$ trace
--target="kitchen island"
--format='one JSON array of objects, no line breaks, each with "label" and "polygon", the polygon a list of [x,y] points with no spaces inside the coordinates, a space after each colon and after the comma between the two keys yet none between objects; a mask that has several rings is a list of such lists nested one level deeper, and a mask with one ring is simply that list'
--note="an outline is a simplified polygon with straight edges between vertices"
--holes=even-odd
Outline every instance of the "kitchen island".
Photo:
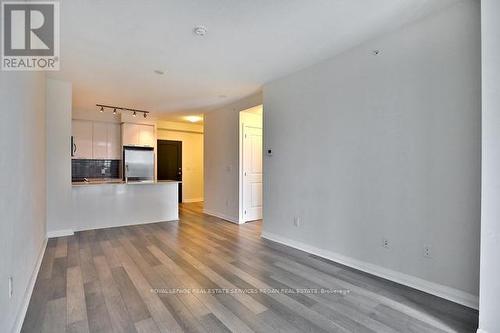
[{"label": "kitchen island", "polygon": [[73,231],[77,231],[149,223],[178,220],[178,187],[179,181],[163,181],[130,183],[120,182],[108,182],[83,182],[73,183],[72,190],[72,219]]}]

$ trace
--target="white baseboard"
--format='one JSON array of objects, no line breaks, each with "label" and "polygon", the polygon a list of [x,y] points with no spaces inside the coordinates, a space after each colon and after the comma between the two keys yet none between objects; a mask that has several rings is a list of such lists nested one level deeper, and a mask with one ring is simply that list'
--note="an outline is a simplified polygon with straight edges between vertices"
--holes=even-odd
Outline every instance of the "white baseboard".
[{"label": "white baseboard", "polygon": [[202,202],[204,201],[204,198],[195,198],[193,199],[183,199],[183,203],[187,203]]},{"label": "white baseboard", "polygon": [[178,215],[169,220],[151,221],[136,223],[131,223],[116,225],[96,226],[86,227],[82,227],[76,228],[75,232],[104,229],[115,228],[131,226],[139,226],[143,225],[159,223],[168,222],[175,222],[179,220]]},{"label": "white baseboard", "polygon": [[425,292],[448,300],[474,309],[479,309],[479,297],[460,290],[425,280],[420,278],[395,271],[373,264],[365,262],[333,252],[315,247],[298,241],[293,240],[268,232],[262,232],[261,237],[278,243],[310,253],[373,275]]},{"label": "white baseboard", "polygon": [[63,230],[59,230],[51,231],[47,232],[47,237],[49,238],[53,238],[66,236],[70,236],[74,235],[74,231],[71,229],[67,229]]},{"label": "white baseboard", "polygon": [[203,209],[203,212],[206,214],[217,217],[224,220],[237,224],[240,224],[238,218],[233,217],[220,213],[212,211],[205,209]]},{"label": "white baseboard", "polygon": [[33,270],[24,296],[22,301],[22,305],[21,309],[16,318],[12,332],[18,333],[21,332],[22,327],[27,311],[31,298],[34,287],[41,265],[44,255],[47,244],[48,239],[46,237],[40,250],[34,270]]},{"label": "white baseboard", "polygon": [[75,230],[68,229],[64,230],[57,230],[46,233],[48,238],[54,238],[59,237],[70,236],[74,235],[74,232],[104,229],[121,227],[150,224],[156,223],[167,222],[178,221],[178,214],[177,216],[167,221],[163,220],[159,221],[151,221],[138,223],[134,223],[115,225],[95,226],[87,227],[89,226],[79,227],[75,228]]},{"label": "white baseboard", "polygon": [[488,333],[488,332],[479,328],[478,328],[476,333]]}]

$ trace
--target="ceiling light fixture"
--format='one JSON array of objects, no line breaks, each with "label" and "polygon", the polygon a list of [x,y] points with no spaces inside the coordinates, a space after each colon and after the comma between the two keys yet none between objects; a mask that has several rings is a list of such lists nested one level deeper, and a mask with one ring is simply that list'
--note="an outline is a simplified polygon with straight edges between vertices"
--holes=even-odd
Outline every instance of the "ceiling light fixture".
[{"label": "ceiling light fixture", "polygon": [[206,27],[202,25],[199,25],[194,27],[193,32],[194,34],[201,37],[205,36],[207,32],[207,28]]},{"label": "ceiling light fixture", "polygon": [[150,112],[148,111],[141,110],[128,108],[123,107],[115,106],[100,104],[96,104],[96,106],[100,108],[100,113],[104,112],[104,109],[113,109],[112,114],[116,115],[120,109],[122,113],[127,111],[132,113],[132,116],[136,117],[138,112],[139,113],[143,113],[144,118],[148,118],[147,117]]},{"label": "ceiling light fixture", "polygon": [[193,123],[198,122],[202,120],[202,117],[198,116],[186,116],[185,119],[188,120],[188,121]]},{"label": "ceiling light fixture", "polygon": [[159,75],[163,75],[166,73],[164,71],[160,70],[154,70],[154,73]]}]

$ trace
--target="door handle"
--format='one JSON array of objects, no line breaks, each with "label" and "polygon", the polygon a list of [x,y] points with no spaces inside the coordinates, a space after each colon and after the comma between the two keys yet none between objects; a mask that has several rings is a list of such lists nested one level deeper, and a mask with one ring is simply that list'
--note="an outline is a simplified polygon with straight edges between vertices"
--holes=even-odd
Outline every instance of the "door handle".
[{"label": "door handle", "polygon": [[71,136],[71,157],[74,157],[77,150],[77,148],[74,138],[74,136]]},{"label": "door handle", "polygon": [[74,157],[74,145],[75,147],[74,141],[74,137],[72,136],[70,137],[71,153],[71,157]]}]

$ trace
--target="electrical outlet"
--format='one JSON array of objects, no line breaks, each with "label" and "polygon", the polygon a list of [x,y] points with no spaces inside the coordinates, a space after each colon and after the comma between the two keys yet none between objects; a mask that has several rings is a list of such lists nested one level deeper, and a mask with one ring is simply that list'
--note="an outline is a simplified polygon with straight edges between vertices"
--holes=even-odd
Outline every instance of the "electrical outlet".
[{"label": "electrical outlet", "polygon": [[293,224],[295,227],[299,227],[301,222],[300,219],[300,217],[296,216],[295,217],[294,215]]},{"label": "electrical outlet", "polygon": [[13,278],[11,275],[8,279],[8,286],[9,298],[10,300],[13,296]]},{"label": "electrical outlet", "polygon": [[382,241],[382,246],[387,249],[391,248],[390,247],[390,243],[388,239],[384,238]]},{"label": "electrical outlet", "polygon": [[432,257],[432,250],[431,246],[425,245],[427,246],[424,246],[423,254],[425,258],[431,259]]}]

